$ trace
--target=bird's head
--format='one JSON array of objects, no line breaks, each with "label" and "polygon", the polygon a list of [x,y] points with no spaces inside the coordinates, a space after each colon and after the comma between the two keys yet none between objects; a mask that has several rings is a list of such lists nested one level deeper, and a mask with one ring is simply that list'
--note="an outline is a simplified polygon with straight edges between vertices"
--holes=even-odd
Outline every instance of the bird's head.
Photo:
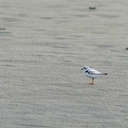
[{"label": "bird's head", "polygon": [[89,67],[88,66],[84,66],[84,67],[80,69],[83,70],[87,71]]}]

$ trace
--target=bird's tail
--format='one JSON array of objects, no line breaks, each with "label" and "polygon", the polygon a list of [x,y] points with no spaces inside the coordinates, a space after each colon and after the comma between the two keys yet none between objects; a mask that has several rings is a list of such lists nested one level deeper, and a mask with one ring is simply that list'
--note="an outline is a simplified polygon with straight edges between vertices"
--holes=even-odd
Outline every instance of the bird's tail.
[{"label": "bird's tail", "polygon": [[108,73],[103,73],[103,75],[108,75]]}]

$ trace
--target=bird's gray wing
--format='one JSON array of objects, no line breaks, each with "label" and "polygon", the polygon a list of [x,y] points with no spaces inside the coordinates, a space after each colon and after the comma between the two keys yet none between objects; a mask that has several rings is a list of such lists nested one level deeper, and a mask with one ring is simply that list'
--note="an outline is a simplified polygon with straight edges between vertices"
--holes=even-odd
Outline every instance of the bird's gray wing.
[{"label": "bird's gray wing", "polygon": [[102,73],[94,69],[89,69],[88,72],[90,74],[95,74],[100,75]]}]

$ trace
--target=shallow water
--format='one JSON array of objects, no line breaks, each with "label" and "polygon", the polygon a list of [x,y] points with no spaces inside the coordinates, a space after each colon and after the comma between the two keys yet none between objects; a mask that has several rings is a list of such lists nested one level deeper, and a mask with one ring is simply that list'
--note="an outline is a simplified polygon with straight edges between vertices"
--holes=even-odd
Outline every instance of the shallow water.
[{"label": "shallow water", "polygon": [[[128,77],[128,51],[124,50],[128,45],[127,32],[128,30],[127,17],[128,7],[127,9],[128,2],[125,0],[110,0],[106,1],[98,0],[94,1],[72,0],[25,0],[19,1],[21,0],[1,0],[0,3],[0,126],[4,128],[67,128],[126,128],[128,125]],[[83,65],[89,65],[103,72],[108,72],[108,76],[101,79],[97,79],[94,86],[89,85],[89,79],[84,76],[80,69]],[[96,10],[89,10],[89,6],[96,6]]]}]

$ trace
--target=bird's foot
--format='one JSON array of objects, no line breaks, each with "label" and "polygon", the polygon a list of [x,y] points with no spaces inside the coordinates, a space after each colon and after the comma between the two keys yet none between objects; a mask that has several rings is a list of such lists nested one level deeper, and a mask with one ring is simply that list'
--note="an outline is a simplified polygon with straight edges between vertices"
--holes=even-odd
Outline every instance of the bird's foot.
[{"label": "bird's foot", "polygon": [[89,83],[90,85],[94,85],[94,83]]}]

